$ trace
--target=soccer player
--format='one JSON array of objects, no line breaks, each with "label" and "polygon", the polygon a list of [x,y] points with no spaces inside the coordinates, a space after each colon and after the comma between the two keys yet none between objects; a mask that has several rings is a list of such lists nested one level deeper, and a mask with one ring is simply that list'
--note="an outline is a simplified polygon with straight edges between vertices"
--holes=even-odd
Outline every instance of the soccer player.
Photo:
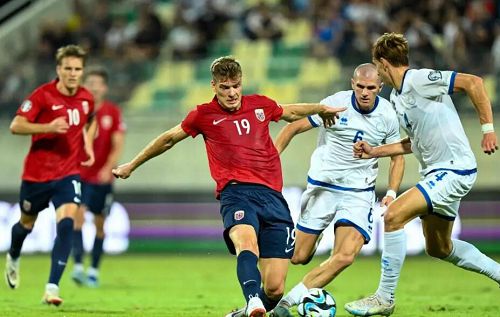
[{"label": "soccer player", "polygon": [[[6,256],[6,269],[5,274],[8,285],[13,289],[19,287],[19,265],[21,248],[26,237],[32,230],[39,212],[48,207],[49,201],[53,203],[56,210],[57,234],[52,252],[50,274],[43,299],[44,303],[59,306],[63,301],[59,296],[59,282],[65,268],[71,249],[74,216],[81,201],[80,182],[80,165],[88,166],[93,164],[94,158],[92,142],[96,128],[95,121],[91,120],[94,109],[93,95],[80,85],[85,63],[86,53],[80,46],[68,45],[58,49],[56,55],[57,67],[56,65],[57,79],[42,85],[33,91],[29,97],[22,103],[10,125],[10,129],[13,134],[32,135],[32,143],[25,161],[20,194],[21,218],[12,228],[12,237],[11,246]],[[83,151],[86,155],[85,162],[81,161]]]},{"label": "soccer player", "polygon": [[404,225],[416,217],[421,217],[427,253],[432,256],[443,260],[465,269],[483,274],[500,283],[500,265],[482,253],[474,246],[464,241],[451,239],[452,226],[458,211],[460,201],[472,188],[477,174],[476,161],[453,103],[449,95],[456,91],[465,91],[477,111],[482,128],[483,137],[481,145],[484,153],[491,154],[497,150],[497,138],[494,132],[491,104],[481,78],[473,75],[454,72],[428,69],[409,69],[409,49],[407,40],[401,34],[387,33],[378,38],[372,49],[373,60],[384,83],[393,87],[390,100],[396,110],[400,125],[406,132],[408,136],[399,142],[373,147],[369,141],[361,140],[354,145],[354,156],[369,159],[398,154],[414,153],[420,164],[421,181],[401,195],[389,205],[384,218],[385,227],[381,277],[378,289],[375,294],[363,299],[346,304],[345,309],[353,315],[366,316],[379,314],[388,316],[393,313],[395,306],[395,291],[406,252]]},{"label": "soccer player", "polygon": [[239,63],[233,57],[222,57],[215,60],[211,66],[212,80],[211,85],[215,95],[212,101],[199,105],[178,125],[160,135],[148,145],[131,161],[112,170],[116,177],[127,178],[139,166],[150,159],[170,149],[176,144],[189,136],[194,137],[201,133],[205,142],[211,175],[216,183],[216,196],[221,202],[221,213],[225,229],[224,237],[230,253],[237,255],[237,276],[247,304],[245,314],[252,317],[261,317],[274,307],[283,294],[289,259],[293,252],[293,224],[287,204],[282,195],[282,173],[279,155],[269,134],[269,122],[281,120],[293,121],[318,112],[329,124],[334,120],[337,113],[345,109],[329,107],[319,104],[294,104],[281,106],[269,98],[259,95],[242,96],[242,71]]},{"label": "soccer player", "polygon": [[[335,227],[334,248],[331,256],[320,265],[312,269],[280,302],[271,315],[281,317],[292,316],[287,309],[299,304],[301,297],[307,294],[309,288],[321,288],[329,283],[346,268],[351,265],[363,246],[371,240],[373,220],[374,189],[378,170],[378,159],[358,160],[352,156],[352,144],[362,139],[376,145],[395,142],[400,139],[399,126],[396,114],[387,100],[377,95],[383,87],[374,64],[360,64],[354,71],[351,81],[352,90],[338,92],[322,100],[320,104],[344,106],[348,109],[340,114],[340,118],[335,125],[320,131],[318,146],[311,157],[311,165],[308,173],[307,188],[302,197],[301,212],[296,228],[295,250],[291,262],[295,264],[306,264],[312,259],[317,241],[322,232],[333,220]],[[295,135],[323,125],[321,118],[315,115],[288,124],[281,130],[275,143],[279,153],[283,151]],[[387,206],[395,198],[401,182],[404,170],[404,160],[402,154],[391,157],[389,179],[389,189],[380,204]]]},{"label": "soccer player", "polygon": [[[114,178],[111,171],[117,164],[123,148],[125,127],[119,107],[111,102],[105,99],[108,89],[108,73],[102,68],[93,68],[84,75],[84,86],[93,94],[95,105],[95,117],[98,128],[94,142],[95,163],[91,166],[82,168],[81,172],[82,188],[82,202],[75,218],[73,237],[73,254],[75,263],[72,275],[72,279],[79,285],[85,285],[91,287],[98,287],[99,265],[103,251],[104,231],[104,221],[109,212],[113,200],[112,195],[112,183]],[[84,216],[86,209],[94,213],[94,222],[96,229],[96,233],[92,251],[92,258],[91,265],[87,271],[87,276],[85,276],[82,259],[83,253],[82,226],[84,222]]]}]

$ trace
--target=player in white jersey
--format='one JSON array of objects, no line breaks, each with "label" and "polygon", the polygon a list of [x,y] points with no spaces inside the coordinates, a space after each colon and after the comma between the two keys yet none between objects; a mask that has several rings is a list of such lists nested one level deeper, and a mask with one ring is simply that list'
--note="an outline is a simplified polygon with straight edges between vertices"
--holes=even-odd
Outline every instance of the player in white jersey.
[{"label": "player in white jersey", "polygon": [[373,60],[384,83],[393,87],[391,102],[396,110],[400,124],[409,136],[396,143],[373,147],[370,142],[360,141],[354,145],[354,157],[371,159],[396,154],[414,153],[420,163],[422,179],[416,186],[408,190],[390,204],[384,216],[385,229],[381,279],[376,293],[366,298],[346,304],[345,309],[355,316],[388,315],[393,313],[395,306],[395,290],[406,252],[404,225],[416,217],[421,217],[427,252],[431,256],[444,260],[462,268],[482,274],[500,283],[500,265],[482,253],[474,246],[464,241],[451,239],[452,226],[458,211],[461,198],[467,194],[475,181],[477,172],[475,159],[454,106],[449,95],[455,91],[462,91],[466,92],[477,111],[483,132],[482,148],[485,153],[492,154],[498,149],[496,136],[493,127],[493,118],[491,105],[481,78],[473,75],[453,72],[424,69],[417,70],[409,69],[408,42],[401,34],[386,33],[377,40],[372,49]]},{"label": "player in white jersey", "polygon": [[[271,315],[280,317],[291,316],[288,308],[298,304],[302,296],[306,294],[310,288],[323,287],[329,283],[339,274],[352,263],[364,244],[368,243],[371,239],[375,198],[374,188],[378,170],[378,159],[360,160],[352,156],[352,146],[356,141],[365,140],[372,144],[392,143],[400,140],[399,127],[396,114],[387,100],[378,96],[382,84],[374,64],[361,64],[355,70],[351,82],[352,90],[338,92],[322,100],[321,104],[346,107],[335,124],[328,128],[321,128],[318,145],[311,158],[307,188],[302,196],[300,217],[296,226],[295,249],[291,262],[295,264],[306,264],[311,260],[317,242],[321,233],[332,221],[335,225],[335,234],[334,241],[334,248],[330,257],[320,265],[312,269],[280,302]],[[280,154],[295,135],[323,125],[320,117],[315,115],[287,125],[279,134],[275,143]],[[390,162],[389,191],[382,201],[384,205],[389,204],[395,197],[402,179],[404,168],[404,160],[402,155],[395,155]]]}]

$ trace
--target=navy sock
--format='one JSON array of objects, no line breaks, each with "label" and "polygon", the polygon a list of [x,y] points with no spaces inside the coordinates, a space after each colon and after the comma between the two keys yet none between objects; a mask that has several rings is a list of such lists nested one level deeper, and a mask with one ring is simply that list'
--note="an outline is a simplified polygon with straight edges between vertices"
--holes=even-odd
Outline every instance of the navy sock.
[{"label": "navy sock", "polygon": [[84,250],[83,247],[83,242],[82,231],[80,230],[74,230],[73,233],[73,243],[72,251],[75,263],[81,264]]},{"label": "navy sock", "polygon": [[92,267],[97,269],[99,265],[102,253],[103,253],[103,243],[104,239],[100,238],[99,239],[96,235],[94,242],[92,253],[92,263],[91,265]]},{"label": "navy sock", "polygon": [[49,279],[49,283],[58,285],[61,277],[64,271],[68,258],[71,251],[73,232],[73,219],[69,218],[63,218],[57,225],[57,234],[52,252],[51,260],[51,269]]},{"label": "navy sock", "polygon": [[26,237],[30,232],[31,234],[32,229],[28,229],[23,226],[22,226],[20,222],[18,222],[12,227],[11,234],[11,246],[9,250],[9,253],[12,259],[16,259],[19,258],[23,243]]},{"label": "navy sock", "polygon": [[274,300],[268,297],[265,293],[263,288],[261,288],[259,293],[259,297],[262,301],[264,306],[268,312],[275,308],[278,303],[280,299],[276,300]]},{"label": "navy sock", "polygon": [[258,257],[250,251],[244,250],[238,255],[237,260],[237,274],[239,282],[246,300],[247,301],[251,298],[256,296],[260,293],[261,280],[261,276],[257,266]]}]

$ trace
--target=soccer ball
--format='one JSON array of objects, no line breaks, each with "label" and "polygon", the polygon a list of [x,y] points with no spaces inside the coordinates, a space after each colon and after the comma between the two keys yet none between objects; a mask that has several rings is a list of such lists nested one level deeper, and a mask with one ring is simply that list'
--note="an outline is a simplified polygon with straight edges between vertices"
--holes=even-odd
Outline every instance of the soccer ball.
[{"label": "soccer ball", "polygon": [[308,294],[304,295],[301,300],[297,308],[299,316],[304,317],[334,317],[336,313],[336,305],[335,301],[333,297],[330,293],[323,289],[319,288],[313,288],[308,291]]}]

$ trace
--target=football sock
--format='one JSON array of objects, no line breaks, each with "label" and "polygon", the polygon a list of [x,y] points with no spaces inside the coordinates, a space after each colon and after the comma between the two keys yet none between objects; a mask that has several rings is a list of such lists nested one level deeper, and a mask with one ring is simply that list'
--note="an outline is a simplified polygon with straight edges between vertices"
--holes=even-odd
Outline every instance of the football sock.
[{"label": "football sock", "polygon": [[73,244],[72,251],[75,263],[82,263],[82,258],[84,250],[83,249],[83,242],[82,231],[80,230],[74,230],[73,233]]},{"label": "football sock", "polygon": [[268,297],[265,293],[264,289],[262,288],[261,288],[259,293],[259,297],[261,300],[266,310],[266,311],[270,311],[278,304],[279,300],[274,300]]},{"label": "football sock", "polygon": [[381,279],[376,294],[384,301],[391,304],[395,301],[395,292],[400,273],[406,254],[406,235],[403,229],[392,232],[384,232],[384,247],[381,260]]},{"label": "football sock", "polygon": [[244,295],[247,302],[251,297],[259,296],[261,283],[261,276],[257,266],[258,257],[250,251],[244,250],[238,255],[237,260],[237,273],[238,279]]},{"label": "football sock", "polygon": [[301,282],[300,282],[289,291],[282,299],[279,305],[286,306],[289,308],[291,307],[299,304],[300,300],[304,295],[308,293],[308,290],[306,286]]},{"label": "football sock", "polygon": [[499,283],[500,283],[500,264],[498,263],[479,251],[474,245],[461,240],[452,239],[453,248],[450,254],[444,260],[464,269],[482,274],[489,277]]},{"label": "football sock", "polygon": [[19,258],[23,243],[26,237],[30,232],[31,234],[32,229],[28,229],[23,226],[20,222],[18,222],[12,227],[11,234],[11,246],[9,250],[9,253],[12,259],[16,259]]},{"label": "football sock", "polygon": [[49,279],[49,283],[53,284],[58,285],[58,284],[63,273],[71,250],[73,233],[73,219],[69,218],[62,218],[57,225],[57,234],[52,252],[51,260],[51,269]]},{"label": "football sock", "polygon": [[96,236],[94,242],[92,253],[92,261],[91,265],[92,267],[97,269],[99,265],[100,261],[103,251],[103,239]]}]

